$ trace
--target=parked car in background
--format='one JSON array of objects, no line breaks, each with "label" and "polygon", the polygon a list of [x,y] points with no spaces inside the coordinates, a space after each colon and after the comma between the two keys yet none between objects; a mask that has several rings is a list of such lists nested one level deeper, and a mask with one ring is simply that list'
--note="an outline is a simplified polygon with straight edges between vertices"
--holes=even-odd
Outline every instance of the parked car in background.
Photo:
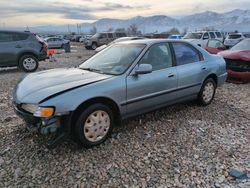
[{"label": "parked car in background", "polygon": [[210,55],[209,53],[197,46],[184,41],[169,40],[163,39],[146,39],[144,40],[131,40],[115,44],[98,53],[76,68],[71,68],[48,70],[37,73],[30,74],[23,78],[18,84],[14,92],[13,102],[16,113],[26,121],[30,128],[44,134],[59,131],[56,139],[50,142],[50,146],[54,146],[60,142],[63,138],[68,137],[73,134],[76,139],[84,146],[89,147],[95,146],[105,141],[111,133],[114,126],[123,120],[141,114],[172,104],[189,100],[197,99],[201,105],[209,105],[213,100],[217,87],[222,85],[225,81],[227,76],[225,62],[221,56]]},{"label": "parked car in background", "polygon": [[145,39],[144,37],[122,37],[120,38],[119,38],[106,45],[106,44],[101,46],[95,49],[97,50],[94,51],[98,52],[102,51],[102,50],[111,45],[119,42],[132,40],[136,40]]},{"label": "parked car in background", "polygon": [[8,67],[17,66],[22,70],[26,72],[31,72],[35,71],[38,67],[39,65],[39,61],[45,60],[47,57],[47,43],[37,35],[33,33],[27,32],[5,31],[0,31],[0,67]]},{"label": "parked car in background", "polygon": [[213,54],[217,54],[222,51],[227,49],[221,41],[216,39],[210,39],[210,41],[209,39],[205,48],[209,53]]},{"label": "parked car in background", "polygon": [[244,40],[240,42],[230,49],[225,51],[220,52],[219,55],[222,55],[224,58],[226,62],[227,69],[228,75],[228,79],[231,81],[236,82],[245,83],[250,81],[250,39],[244,39]]},{"label": "parked car in background", "polygon": [[91,37],[91,38],[86,40],[84,44],[86,49],[91,49],[95,50],[98,47],[103,45],[108,44],[114,40],[118,38],[125,37],[127,36],[126,33],[116,32],[104,32],[102,33],[98,33]]},{"label": "parked car in background", "polygon": [[182,36],[180,35],[171,35],[167,38],[170,39],[182,39]]},{"label": "parked car in background", "polygon": [[70,43],[70,42],[71,41],[67,40],[57,37],[50,37],[43,39],[47,42],[48,46],[49,49],[54,48],[64,48],[65,46],[66,45]]},{"label": "parked car in background", "polygon": [[207,43],[209,39],[217,39],[221,41],[223,41],[223,37],[221,33],[217,31],[203,31],[199,32],[191,32],[186,34],[183,38],[185,40],[194,44],[202,47],[205,48]]},{"label": "parked car in background", "polygon": [[86,36],[82,36],[79,40],[79,42],[84,43],[85,41],[86,40],[91,38],[93,36],[91,35],[84,35]]},{"label": "parked car in background", "polygon": [[243,34],[239,33],[229,33],[231,34],[227,34],[229,35],[225,38],[224,45],[229,48],[235,45],[241,41],[245,38]]}]

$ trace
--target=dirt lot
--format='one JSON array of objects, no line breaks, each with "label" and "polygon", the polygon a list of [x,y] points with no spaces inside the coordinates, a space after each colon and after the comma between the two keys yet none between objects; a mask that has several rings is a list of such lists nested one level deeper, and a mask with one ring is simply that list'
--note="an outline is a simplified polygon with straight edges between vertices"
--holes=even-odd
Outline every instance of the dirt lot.
[{"label": "dirt lot", "polygon": [[[23,74],[15,69],[0,69],[0,161],[0,187],[133,187],[250,187],[250,180],[236,181],[228,174],[231,169],[236,169],[247,172],[250,178],[250,84],[244,85],[225,84],[222,88],[218,89],[214,102],[208,107],[197,106],[195,102],[190,102],[176,105],[135,118],[124,123],[115,129],[112,137],[100,146],[87,150],[78,146],[70,141],[53,150],[48,150],[45,145],[48,138],[27,132],[23,121],[14,114],[11,103],[13,89],[19,77]],[[41,62],[39,70],[61,67],[68,67],[75,66],[93,54],[92,50],[88,52],[81,47],[74,46],[71,54],[56,54],[57,62]]]}]

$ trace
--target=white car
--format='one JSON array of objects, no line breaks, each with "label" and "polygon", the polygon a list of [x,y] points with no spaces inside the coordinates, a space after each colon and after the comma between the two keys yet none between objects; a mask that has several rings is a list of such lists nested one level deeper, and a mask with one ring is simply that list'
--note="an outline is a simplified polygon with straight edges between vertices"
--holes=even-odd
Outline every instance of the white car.
[{"label": "white car", "polygon": [[233,33],[229,34],[226,38],[224,42],[224,45],[227,47],[232,47],[234,46],[244,39],[245,39],[244,35],[240,33]]},{"label": "white car", "polygon": [[186,34],[183,38],[184,40],[192,43],[202,47],[205,48],[207,43],[209,39],[216,39],[222,41],[223,41],[223,37],[221,33],[217,31],[202,31],[198,32],[191,32]]},{"label": "white car", "polygon": [[58,37],[50,37],[43,39],[47,42],[48,46],[49,49],[54,48],[64,48],[65,46],[66,45],[70,43],[70,41],[68,40],[62,39]]}]

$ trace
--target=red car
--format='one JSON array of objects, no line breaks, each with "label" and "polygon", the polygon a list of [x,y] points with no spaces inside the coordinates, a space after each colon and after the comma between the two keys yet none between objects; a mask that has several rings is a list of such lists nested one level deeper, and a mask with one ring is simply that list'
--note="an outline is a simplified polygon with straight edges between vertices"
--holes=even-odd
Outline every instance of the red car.
[{"label": "red car", "polygon": [[228,50],[224,50],[226,49],[222,43],[213,39],[208,42],[206,49],[209,52],[213,54],[218,54],[223,56],[226,62],[228,75],[228,81],[231,81],[237,83],[246,83],[250,81],[250,39],[246,39],[242,41],[230,49]]}]

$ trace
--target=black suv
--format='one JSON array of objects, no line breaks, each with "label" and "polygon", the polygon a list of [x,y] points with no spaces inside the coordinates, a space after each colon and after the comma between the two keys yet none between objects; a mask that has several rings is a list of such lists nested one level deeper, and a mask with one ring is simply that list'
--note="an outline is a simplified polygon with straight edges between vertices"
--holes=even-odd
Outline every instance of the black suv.
[{"label": "black suv", "polygon": [[38,67],[39,63],[38,62],[46,59],[47,57],[47,51],[48,45],[38,36],[32,33],[28,32],[5,31],[0,31],[0,67],[8,67],[17,66],[22,70],[26,72],[31,72],[35,71]]}]

